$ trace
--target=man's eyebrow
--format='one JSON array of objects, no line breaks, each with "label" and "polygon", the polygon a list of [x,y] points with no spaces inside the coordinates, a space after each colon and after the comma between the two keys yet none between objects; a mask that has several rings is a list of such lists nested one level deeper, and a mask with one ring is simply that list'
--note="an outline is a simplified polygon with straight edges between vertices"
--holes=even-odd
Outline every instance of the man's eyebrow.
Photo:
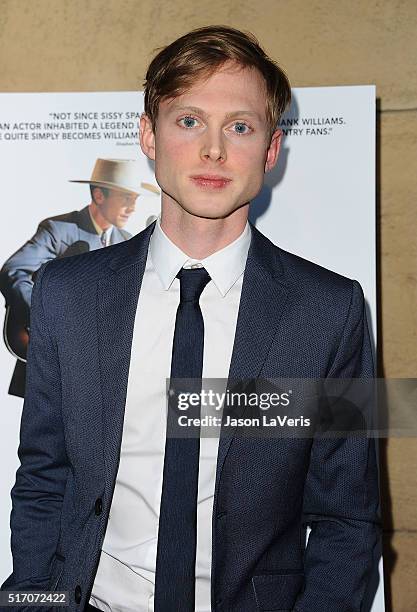
[{"label": "man's eyebrow", "polygon": [[259,118],[259,114],[255,111],[245,110],[240,110],[232,112],[226,114],[226,118],[229,119],[233,118],[237,116],[241,116],[243,115],[255,117]]},{"label": "man's eyebrow", "polygon": [[[172,112],[183,112],[181,111],[190,112],[200,115],[204,117],[209,117],[209,115],[202,109],[198,107],[190,106],[186,106],[172,105]],[[225,119],[231,119],[235,117],[246,115],[247,116],[251,116],[259,118],[259,114],[257,112],[249,110],[239,110],[231,112],[225,114]]]}]

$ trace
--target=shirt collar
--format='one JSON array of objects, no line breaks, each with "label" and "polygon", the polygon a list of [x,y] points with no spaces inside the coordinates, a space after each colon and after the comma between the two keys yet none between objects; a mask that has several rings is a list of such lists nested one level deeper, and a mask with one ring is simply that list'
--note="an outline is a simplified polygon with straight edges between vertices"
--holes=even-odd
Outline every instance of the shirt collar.
[{"label": "shirt collar", "polygon": [[[90,217],[91,220],[93,224],[98,235],[102,236],[100,235],[103,233],[103,229],[98,225],[93,216],[91,213],[90,207],[89,206],[88,210]],[[111,226],[105,230],[107,239],[109,239],[110,236],[113,228],[113,225],[109,225]]]},{"label": "shirt collar", "polygon": [[223,298],[244,272],[251,239],[251,233],[248,221],[243,231],[237,239],[222,249],[201,260],[197,260],[190,258],[168,238],[162,229],[158,217],[150,242],[150,257],[164,290],[168,290],[180,269],[185,266],[189,267],[199,263],[206,269]]}]

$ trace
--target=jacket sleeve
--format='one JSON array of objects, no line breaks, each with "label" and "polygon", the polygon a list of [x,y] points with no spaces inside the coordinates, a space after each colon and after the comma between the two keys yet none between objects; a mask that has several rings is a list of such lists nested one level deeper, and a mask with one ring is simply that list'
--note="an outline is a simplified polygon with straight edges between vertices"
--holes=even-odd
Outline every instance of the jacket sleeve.
[{"label": "jacket sleeve", "polygon": [[45,219],[39,224],[35,234],[5,262],[0,272],[0,289],[6,299],[6,303],[16,310],[25,320],[29,322],[31,297],[33,285],[32,274],[36,272],[42,264],[58,256],[60,247],[60,241],[57,234],[56,225],[51,219]]},{"label": "jacket sleeve", "polygon": [[[344,438],[315,438],[312,445],[310,461],[304,492],[303,508],[304,524],[310,526],[311,530],[304,556],[305,590],[299,594],[294,607],[295,612],[360,612],[366,590],[375,560],[374,555],[380,536],[378,476],[375,439],[350,435]],[[351,300],[341,339],[334,359],[328,373],[328,378],[371,378],[375,375],[362,289],[358,281],[353,281]]]},{"label": "jacket sleeve", "polygon": [[49,264],[44,264],[40,270],[35,283],[32,299],[32,324],[28,350],[26,395],[22,412],[18,453],[20,465],[16,473],[16,480],[11,492],[12,508],[10,523],[11,529],[11,546],[13,561],[13,572],[0,588],[7,590],[38,589],[48,589],[52,562],[56,550],[60,532],[61,510],[68,472],[68,465],[61,413],[61,376],[56,342],[44,303],[48,303]]}]

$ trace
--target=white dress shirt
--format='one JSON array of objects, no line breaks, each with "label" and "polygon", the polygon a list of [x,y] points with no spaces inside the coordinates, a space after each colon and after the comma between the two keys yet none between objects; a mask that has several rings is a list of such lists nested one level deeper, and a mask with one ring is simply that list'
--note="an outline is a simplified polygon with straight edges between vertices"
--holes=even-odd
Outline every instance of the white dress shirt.
[{"label": "white dress shirt", "polygon": [[[153,612],[159,512],[162,488],[166,427],[166,381],[170,375],[171,355],[176,313],[179,302],[179,281],[176,276],[181,267],[203,265],[212,278],[199,298],[204,322],[203,378],[218,378],[227,379],[233,346],[244,271],[251,235],[249,224],[235,241],[219,251],[200,261],[190,259],[164,234],[158,218],[150,243],[135,319],[120,459],[108,523],[90,600],[91,605],[107,612]],[[212,514],[218,444],[218,437],[201,437],[197,510],[196,591],[195,612],[211,612],[211,570]]]}]

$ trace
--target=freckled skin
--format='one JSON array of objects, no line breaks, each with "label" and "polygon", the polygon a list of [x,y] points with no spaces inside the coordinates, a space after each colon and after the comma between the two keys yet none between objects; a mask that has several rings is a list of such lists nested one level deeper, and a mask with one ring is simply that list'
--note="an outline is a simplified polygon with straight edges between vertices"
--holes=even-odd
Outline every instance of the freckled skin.
[{"label": "freckled skin", "polygon": [[[216,235],[216,245],[229,242],[243,230],[248,215],[249,203],[259,192],[263,184],[264,174],[275,165],[279,150],[281,131],[276,129],[271,139],[266,116],[266,94],[263,76],[255,69],[240,66],[233,62],[227,62],[207,80],[199,80],[180,97],[160,101],[155,133],[147,116],[141,117],[141,146],[144,153],[151,159],[155,160],[155,174],[162,191],[162,228],[178,244],[187,233],[187,244],[193,243],[193,235],[198,236],[199,244],[205,235]],[[211,183],[191,178],[196,176],[203,177],[214,175],[230,179],[226,184]]]}]

